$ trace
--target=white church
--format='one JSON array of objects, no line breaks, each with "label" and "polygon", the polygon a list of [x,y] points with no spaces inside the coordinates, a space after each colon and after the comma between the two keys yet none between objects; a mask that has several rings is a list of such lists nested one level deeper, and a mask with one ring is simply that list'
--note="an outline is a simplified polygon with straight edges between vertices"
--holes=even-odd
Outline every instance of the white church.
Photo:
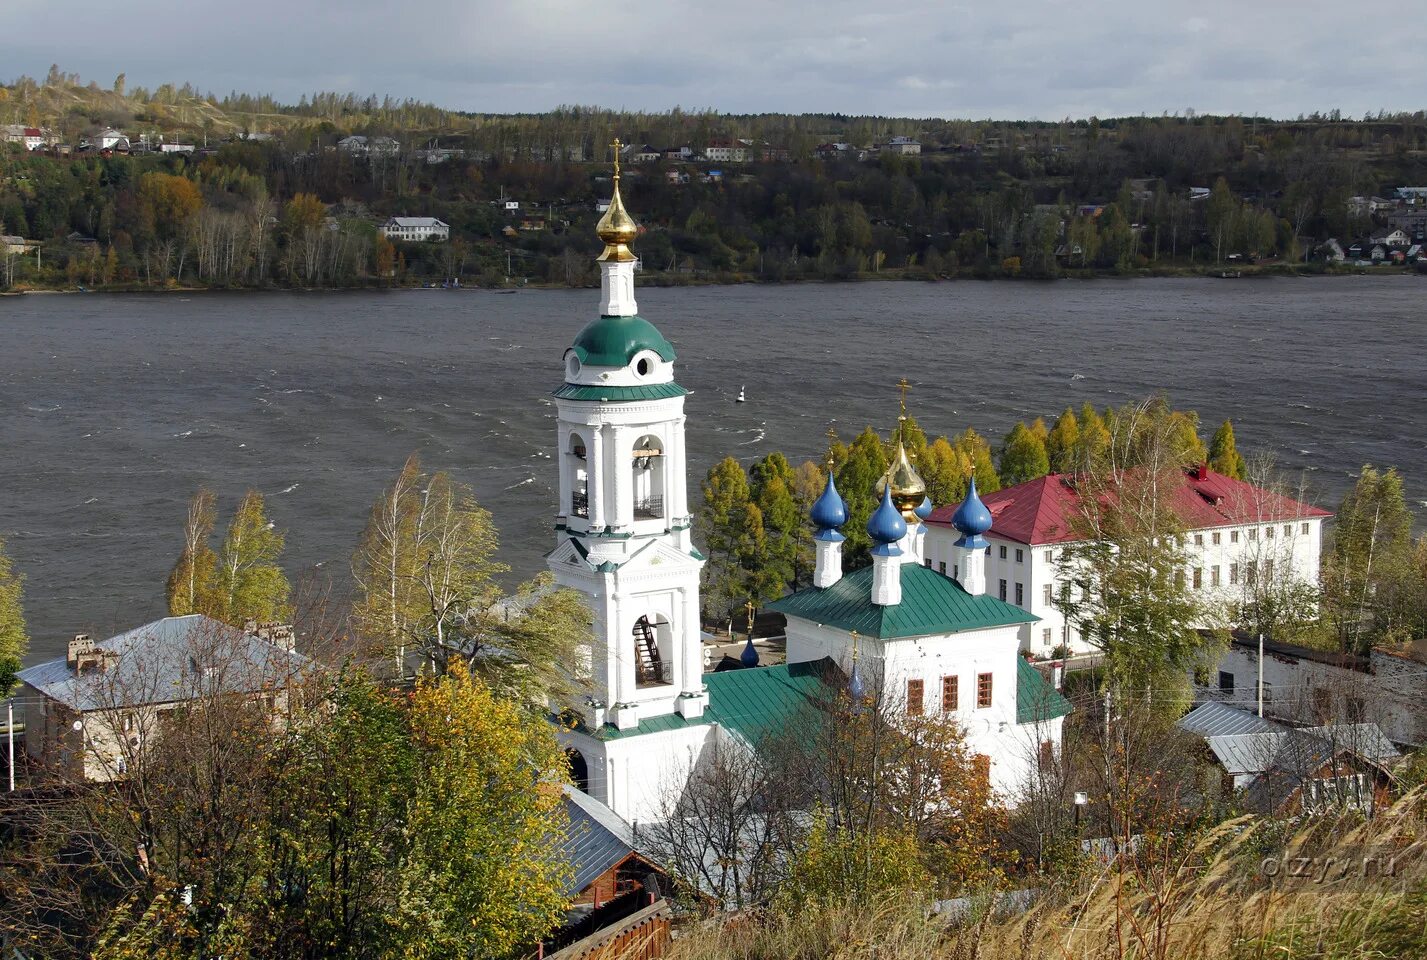
[{"label": "white church", "polygon": [[844,574],[841,551],[847,510],[831,479],[811,517],[818,528],[815,585],[770,605],[787,616],[788,663],[705,674],[699,616],[702,557],[691,539],[684,439],[684,389],[674,381],[674,349],[652,324],[638,315],[634,286],[636,224],[622,204],[617,163],[612,200],[597,229],[602,240],[600,316],[582,329],[564,355],[565,382],[554,394],[558,411],[559,495],[556,548],[546,558],[557,582],[587,595],[594,621],[592,649],[582,667],[590,692],[583,702],[564,712],[559,735],[572,760],[576,784],[632,823],[656,820],[685,783],[714,737],[753,750],[764,735],[785,729],[831,683],[846,683],[855,697],[872,696],[884,710],[949,713],[960,721],[994,786],[1011,800],[1040,755],[1059,749],[1062,722],[1070,706],[1018,653],[1020,632],[1036,616],[986,593],[984,535],[993,521],[973,489],[957,512],[962,575],[949,578],[924,565],[926,519],[933,508],[903,449],[879,487],[882,501],[867,527],[876,544],[873,566]]}]

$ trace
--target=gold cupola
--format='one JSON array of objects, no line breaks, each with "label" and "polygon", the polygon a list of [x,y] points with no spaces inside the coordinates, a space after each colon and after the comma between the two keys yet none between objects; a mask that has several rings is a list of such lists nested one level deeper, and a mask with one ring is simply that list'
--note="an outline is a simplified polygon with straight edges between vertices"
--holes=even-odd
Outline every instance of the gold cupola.
[{"label": "gold cupola", "polygon": [[606,245],[597,261],[632,262],[637,259],[629,246],[638,235],[639,227],[624,207],[620,191],[620,159],[621,141],[616,138],[611,145],[614,151],[613,191],[609,207],[597,224],[597,234]]},{"label": "gold cupola", "polygon": [[916,508],[921,505],[927,496],[926,484],[917,472],[906,450],[904,440],[904,425],[907,418],[905,398],[908,384],[904,378],[899,384],[902,393],[897,435],[897,449],[888,470],[878,482],[877,491],[879,497],[890,482],[893,503],[909,523],[914,521]]}]

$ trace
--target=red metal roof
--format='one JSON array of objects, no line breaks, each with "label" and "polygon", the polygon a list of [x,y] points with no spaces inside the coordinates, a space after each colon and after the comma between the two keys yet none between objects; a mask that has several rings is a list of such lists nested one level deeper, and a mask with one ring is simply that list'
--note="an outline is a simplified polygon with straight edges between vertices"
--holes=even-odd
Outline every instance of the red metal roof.
[{"label": "red metal roof", "polygon": [[[1189,530],[1327,517],[1333,513],[1204,468],[1190,469],[1183,471],[1183,485],[1175,491],[1175,508]],[[981,496],[994,519],[990,535],[1031,545],[1052,544],[1076,540],[1072,527],[1078,497],[1070,475],[1053,474]],[[937,508],[926,521],[931,524],[949,528],[957,504]]]}]

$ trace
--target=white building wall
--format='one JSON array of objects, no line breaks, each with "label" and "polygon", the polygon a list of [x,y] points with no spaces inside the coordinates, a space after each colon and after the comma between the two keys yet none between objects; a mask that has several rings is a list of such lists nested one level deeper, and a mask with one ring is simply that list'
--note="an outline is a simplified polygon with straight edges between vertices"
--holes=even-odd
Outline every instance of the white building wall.
[{"label": "white building wall", "polygon": [[[923,713],[930,716],[942,712],[942,679],[953,675],[958,679],[957,707],[953,715],[964,731],[969,750],[990,757],[992,787],[1006,797],[1014,800],[1027,777],[1042,739],[1049,739],[1059,749],[1061,718],[1041,724],[1018,725],[1016,700],[1019,638],[1016,626],[895,640],[860,639],[858,651],[859,673],[884,710],[906,712],[908,680],[921,679],[923,686]],[[790,663],[814,661],[828,656],[848,675],[853,667],[850,634],[840,629],[789,617],[787,628],[787,656]],[[992,704],[988,707],[977,707],[978,677],[986,672],[992,675]]]},{"label": "white building wall", "polygon": [[718,728],[714,724],[703,723],[658,733],[622,737],[611,740],[600,740],[576,731],[565,731],[559,734],[560,742],[568,749],[578,750],[585,760],[589,776],[589,794],[604,803],[631,824],[648,823],[660,820],[677,801]]},{"label": "white building wall", "polygon": [[[1229,604],[1244,597],[1251,563],[1259,575],[1266,575],[1268,561],[1273,563],[1272,577],[1281,579],[1288,568],[1295,579],[1317,585],[1321,557],[1322,517],[1190,530],[1185,550],[1189,562],[1185,574],[1187,585],[1194,589],[1194,571],[1199,570],[1199,596],[1206,606],[1206,615],[1198,625],[1205,628],[1224,626]],[[1044,657],[1064,642],[1075,656],[1094,652],[1094,648],[1067,625],[1052,601],[1061,591],[1062,579],[1055,558],[1066,544],[1032,546],[995,535],[994,531],[986,536],[990,546],[986,564],[987,594],[999,597],[1002,580],[1006,585],[1005,601],[1016,604],[1016,584],[1022,585],[1022,607],[1042,620],[1022,627],[1020,633],[1021,648]],[[955,564],[952,547],[959,534],[948,526],[928,524],[927,553],[931,568],[952,577]]]}]

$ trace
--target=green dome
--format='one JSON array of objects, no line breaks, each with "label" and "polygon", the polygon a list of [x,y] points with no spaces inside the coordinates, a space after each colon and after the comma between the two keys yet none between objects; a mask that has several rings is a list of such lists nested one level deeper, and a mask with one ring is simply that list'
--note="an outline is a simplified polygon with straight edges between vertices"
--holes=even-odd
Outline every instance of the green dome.
[{"label": "green dome", "polygon": [[584,327],[576,337],[572,347],[580,361],[585,365],[607,367],[622,367],[627,365],[637,353],[646,350],[654,351],[666,362],[672,362],[676,357],[673,347],[650,322],[636,315],[632,316],[603,316]]}]

